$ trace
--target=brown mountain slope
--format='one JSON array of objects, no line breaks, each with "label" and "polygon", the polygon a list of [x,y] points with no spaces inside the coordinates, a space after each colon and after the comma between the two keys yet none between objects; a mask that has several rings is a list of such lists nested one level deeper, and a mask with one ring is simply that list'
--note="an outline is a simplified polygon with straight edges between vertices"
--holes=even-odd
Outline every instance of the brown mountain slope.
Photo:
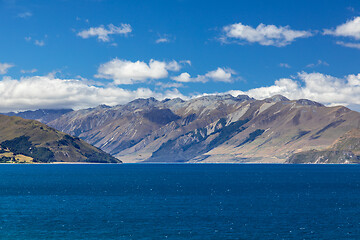
[{"label": "brown mountain slope", "polygon": [[121,162],[103,151],[94,147],[80,139],[56,130],[37,121],[31,120],[26,120],[19,117],[11,117],[3,115],[0,115],[0,145],[1,151],[0,158],[6,157],[1,161],[3,162],[12,158],[11,162],[18,162],[22,159],[26,159],[26,162],[115,162]]},{"label": "brown mountain slope", "polygon": [[148,99],[139,99],[124,105],[112,107],[101,107],[71,112],[62,116],[49,124],[57,129],[77,136],[127,162],[149,161],[156,162],[285,162],[288,157],[295,153],[312,149],[326,149],[338,138],[350,130],[360,127],[360,114],[343,107],[326,107],[318,103],[305,99],[293,101],[288,100],[282,96],[275,96],[269,99],[259,100],[252,99],[247,96],[216,95],[218,96],[207,96],[186,101],[179,99],[165,100],[160,102],[152,98]]},{"label": "brown mountain slope", "polygon": [[296,153],[289,157],[287,161],[289,163],[360,163],[360,129],[352,129],[336,140],[329,148],[322,150],[312,150]]}]

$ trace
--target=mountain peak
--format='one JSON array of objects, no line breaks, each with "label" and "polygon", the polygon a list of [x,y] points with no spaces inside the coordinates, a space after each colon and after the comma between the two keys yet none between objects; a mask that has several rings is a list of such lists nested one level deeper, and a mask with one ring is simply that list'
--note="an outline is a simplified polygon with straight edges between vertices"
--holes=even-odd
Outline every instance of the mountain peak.
[{"label": "mountain peak", "polygon": [[211,101],[228,100],[235,100],[237,99],[230,94],[225,94],[223,95],[210,95],[202,96],[198,98],[194,99],[197,100],[202,100]]},{"label": "mountain peak", "polygon": [[153,97],[149,97],[151,98],[139,98],[132,101],[125,105],[133,107],[138,108],[146,107],[155,105],[156,104],[160,102]]},{"label": "mountain peak", "polygon": [[255,100],[253,99],[255,98],[252,98],[247,95],[238,95],[236,98],[241,101]]},{"label": "mountain peak", "polygon": [[180,98],[175,98],[171,99],[167,98],[163,100],[162,99],[161,103],[170,103],[168,102],[175,103],[181,103],[186,102]]},{"label": "mountain peak", "polygon": [[278,95],[280,94],[276,95],[275,95],[269,98],[266,98],[265,101],[270,102],[279,102],[286,101],[290,101],[289,99],[282,95]]},{"label": "mountain peak", "polygon": [[295,101],[297,102],[295,103],[302,105],[315,106],[320,107],[324,106],[323,104],[313,101],[306,99],[300,99]]}]

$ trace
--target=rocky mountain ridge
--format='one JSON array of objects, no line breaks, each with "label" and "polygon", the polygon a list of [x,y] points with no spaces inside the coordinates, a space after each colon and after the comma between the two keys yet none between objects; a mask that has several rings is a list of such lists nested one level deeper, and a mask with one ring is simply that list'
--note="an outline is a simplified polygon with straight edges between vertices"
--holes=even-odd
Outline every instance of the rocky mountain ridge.
[{"label": "rocky mountain ridge", "polygon": [[294,154],[310,150],[320,150],[327,149],[337,139],[350,130],[360,128],[360,113],[351,110],[342,106],[326,107],[319,103],[307,99],[291,100],[279,95],[262,100],[257,100],[244,95],[234,97],[230,95],[210,95],[185,101],[179,98],[160,101],[153,98],[143,99],[137,99],[127,104],[111,107],[105,106],[69,112],[48,123],[52,127],[78,137],[100,148],[125,162],[261,162],[284,163]]}]

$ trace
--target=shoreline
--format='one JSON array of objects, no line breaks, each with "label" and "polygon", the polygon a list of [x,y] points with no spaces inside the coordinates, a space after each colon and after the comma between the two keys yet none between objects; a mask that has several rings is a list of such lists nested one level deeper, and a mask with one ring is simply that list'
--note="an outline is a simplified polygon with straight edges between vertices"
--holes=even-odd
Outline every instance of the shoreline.
[{"label": "shoreline", "polygon": [[261,162],[243,162],[239,163],[235,162],[214,162],[202,163],[186,162],[182,163],[172,162],[143,162],[115,163],[108,163],[76,162],[53,162],[49,163],[0,163],[0,165],[124,165],[122,164],[129,165],[184,165],[360,165],[360,164],[354,163],[281,163]]}]

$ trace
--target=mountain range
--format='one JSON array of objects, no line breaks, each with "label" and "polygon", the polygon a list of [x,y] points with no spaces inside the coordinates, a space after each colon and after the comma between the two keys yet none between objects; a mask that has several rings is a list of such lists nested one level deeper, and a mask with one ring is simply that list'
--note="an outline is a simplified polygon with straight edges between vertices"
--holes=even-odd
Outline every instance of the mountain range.
[{"label": "mountain range", "polygon": [[[290,100],[283,96],[278,95],[262,100],[257,100],[245,95],[234,97],[230,95],[209,95],[185,101],[178,98],[159,101],[153,98],[143,99],[137,99],[124,105],[110,106],[103,105],[93,108],[74,111],[67,110],[50,120],[41,119],[51,127],[79,138],[99,148],[124,162],[190,162],[195,163],[234,162],[241,163],[245,162],[268,163],[322,163],[333,162],[337,163],[354,162],[360,162],[359,143],[360,136],[356,133],[360,127],[360,113],[351,110],[343,106],[327,107],[319,103],[306,99]],[[341,148],[337,145],[340,141],[344,143]]]},{"label": "mountain range", "polygon": [[31,110],[20,112],[13,112],[1,113],[1,114],[9,116],[17,116],[26,119],[36,120],[46,124],[47,123],[58,118],[62,115],[67,113],[73,111],[72,109],[37,109],[39,110],[31,111]]}]

